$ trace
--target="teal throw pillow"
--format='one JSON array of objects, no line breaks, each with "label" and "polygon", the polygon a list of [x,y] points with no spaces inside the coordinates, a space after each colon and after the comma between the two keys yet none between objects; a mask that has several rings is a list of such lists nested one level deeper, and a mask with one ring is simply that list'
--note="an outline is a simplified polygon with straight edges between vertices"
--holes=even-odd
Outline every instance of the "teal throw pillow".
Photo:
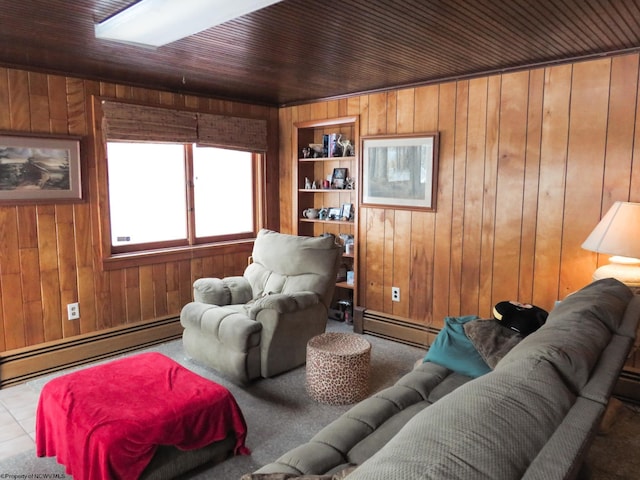
[{"label": "teal throw pillow", "polygon": [[445,327],[439,332],[423,360],[438,364],[455,372],[464,375],[475,378],[490,372],[491,370],[471,341],[466,335],[464,329],[464,324],[470,321],[478,319],[478,316],[465,316],[461,317],[445,317]]}]

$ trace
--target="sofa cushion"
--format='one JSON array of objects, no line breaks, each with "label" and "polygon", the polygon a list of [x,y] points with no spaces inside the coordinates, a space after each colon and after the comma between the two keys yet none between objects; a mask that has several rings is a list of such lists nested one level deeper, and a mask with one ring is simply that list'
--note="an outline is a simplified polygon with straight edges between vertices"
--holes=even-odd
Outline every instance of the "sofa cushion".
[{"label": "sofa cushion", "polygon": [[264,466],[254,473],[291,473],[306,474],[309,472],[327,472],[344,463],[344,455],[339,451],[329,445],[313,442],[309,442],[298,446],[287,452],[274,462]]},{"label": "sofa cushion", "polygon": [[496,370],[511,363],[515,363],[527,358],[546,358],[552,363],[575,393],[580,392],[587,382],[593,368],[610,339],[614,330],[619,326],[632,294],[628,287],[614,279],[604,279],[593,283],[566,298],[551,312],[546,323],[536,333],[525,338],[508,353],[496,366]]},{"label": "sofa cushion", "polygon": [[[616,332],[620,326],[627,306],[633,296],[632,291],[621,282],[613,278],[607,278],[593,282],[567,297],[555,307],[547,319],[547,323],[566,322],[566,318],[579,322],[583,315],[588,314],[602,323],[612,332]],[[593,300],[597,298],[597,302]]]},{"label": "sofa cushion", "polygon": [[446,317],[444,327],[438,334],[429,349],[424,359],[425,362],[432,362],[445,367],[453,371],[463,375],[475,378],[490,372],[491,370],[464,332],[464,324],[468,322],[480,318],[476,316],[464,316],[462,317]]},{"label": "sofa cushion", "polygon": [[564,384],[553,366],[544,360],[531,358],[505,367],[467,383],[413,417],[397,435],[374,456],[365,462],[349,476],[348,480],[386,480],[393,477],[407,480],[476,479],[521,478],[528,466],[536,457],[574,403],[576,398]]},{"label": "sofa cushion", "polygon": [[462,375],[435,363],[429,362],[422,362],[411,371],[396,382],[396,385],[403,386],[416,390],[420,394],[422,398],[426,399],[433,403],[442,397],[473,378],[468,376]]},{"label": "sofa cushion", "polygon": [[342,480],[346,478],[348,474],[352,472],[357,467],[350,465],[340,469],[339,471],[333,474],[319,475],[302,475],[290,473],[256,473],[243,475],[240,480]]},{"label": "sofa cushion", "polygon": [[385,423],[411,406],[425,400],[416,390],[399,386],[391,386],[360,402],[354,406],[337,420],[331,423],[318,432],[311,440],[311,442],[329,445],[345,455],[360,442],[366,439],[374,432],[378,434],[377,430]]},{"label": "sofa cushion", "polygon": [[427,399],[405,408],[390,418],[376,429],[374,434],[369,435],[355,445],[347,454],[347,460],[351,463],[358,465],[361,464],[375,454],[395,436],[408,421],[415,415],[432,404]]}]

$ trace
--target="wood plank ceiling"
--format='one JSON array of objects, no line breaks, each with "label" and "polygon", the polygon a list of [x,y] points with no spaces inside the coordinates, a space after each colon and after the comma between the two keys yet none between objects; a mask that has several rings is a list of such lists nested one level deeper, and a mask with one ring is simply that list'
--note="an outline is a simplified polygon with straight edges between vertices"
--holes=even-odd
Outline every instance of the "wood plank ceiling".
[{"label": "wood plank ceiling", "polygon": [[0,12],[0,65],[69,75],[173,91],[279,106],[464,77],[640,49],[640,0],[288,0],[154,50],[94,39],[93,25],[135,2],[131,0],[28,0],[14,1],[2,0]]}]

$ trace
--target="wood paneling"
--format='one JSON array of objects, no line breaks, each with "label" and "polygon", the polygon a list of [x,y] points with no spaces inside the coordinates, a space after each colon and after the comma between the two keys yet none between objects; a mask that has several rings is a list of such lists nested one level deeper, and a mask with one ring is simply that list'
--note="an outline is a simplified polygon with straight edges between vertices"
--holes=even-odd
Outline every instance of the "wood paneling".
[{"label": "wood paneling", "polygon": [[[604,259],[580,248],[582,242],[614,200],[639,201],[640,154],[638,148],[638,54],[620,56],[537,69],[350,98],[351,113],[360,115],[361,135],[440,131],[440,146],[437,209],[436,213],[361,207],[360,215],[359,279],[361,306],[372,311],[378,325],[383,317],[403,322],[402,336],[406,336],[406,325],[440,328],[446,315],[476,314],[488,318],[495,302],[514,299],[552,309],[555,301],[590,282],[593,271]],[[292,119],[314,117],[315,112],[326,114],[325,102],[281,109],[281,138],[289,138]],[[401,286],[401,303],[390,302],[391,286]],[[286,173],[290,156],[281,150],[282,171]]]},{"label": "wood paneling", "polygon": [[[279,165],[277,161],[278,109],[200,98],[53,75],[0,68],[0,129],[13,132],[73,135],[82,136],[82,160],[85,201],[76,204],[0,205],[0,353],[37,346],[44,343],[61,341],[84,335],[90,336],[104,330],[164,318],[177,317],[183,305],[191,300],[193,279],[203,276],[218,276],[241,274],[246,266],[251,244],[227,247],[210,257],[185,259],[102,270],[100,227],[104,219],[99,218],[99,205],[106,197],[106,169],[95,154],[102,146],[99,128],[95,138],[92,122],[93,95],[108,94],[124,99],[180,106],[189,105],[209,113],[224,113],[267,119],[269,143],[266,165],[265,180],[267,184],[264,209],[267,227],[277,228],[279,217]],[[68,322],[66,304],[80,302],[80,320]]]},{"label": "wood paneling", "polygon": [[[441,326],[446,315],[476,314],[488,316],[494,302],[509,299],[532,302],[549,310],[559,298],[589,282],[592,271],[606,259],[579,248],[583,239],[614,200],[640,201],[640,103],[638,99],[638,53],[590,61],[360,96],[279,109],[273,109],[131,87],[0,68],[0,105],[9,115],[0,115],[0,128],[16,131],[82,135],[89,143],[83,154],[87,201],[77,205],[0,206],[0,350],[7,351],[178,314],[180,307],[190,299],[192,280],[202,276],[240,273],[246,267],[247,247],[217,255],[102,271],[99,253],[101,220],[97,214],[105,180],[104,165],[94,160],[100,138],[92,138],[91,93],[131,100],[144,99],[166,105],[195,106],[211,112],[263,116],[269,120],[270,151],[267,160],[267,224],[284,232],[292,231],[291,201],[280,202],[278,191],[292,192],[291,127],[296,122],[348,115],[360,115],[360,135],[440,131],[437,212],[412,212],[390,208],[360,208],[359,295],[363,307],[389,317],[400,323],[406,336],[410,325],[423,329]],[[66,321],[66,303],[80,300],[81,322]],[[390,286],[401,286],[401,303],[390,302]],[[278,142],[280,162],[274,161]]]}]

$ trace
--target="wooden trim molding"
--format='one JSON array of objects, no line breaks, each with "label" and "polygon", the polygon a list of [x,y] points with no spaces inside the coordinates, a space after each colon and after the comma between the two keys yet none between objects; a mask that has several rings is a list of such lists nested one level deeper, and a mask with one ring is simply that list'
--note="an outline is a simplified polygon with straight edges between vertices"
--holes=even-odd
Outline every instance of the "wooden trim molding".
[{"label": "wooden trim molding", "polygon": [[112,270],[146,265],[150,265],[168,262],[177,262],[183,260],[190,260],[200,258],[204,258],[216,255],[226,255],[246,252],[247,256],[251,255],[255,238],[250,238],[231,241],[220,242],[202,245],[194,245],[154,250],[125,253],[115,254],[102,259],[102,263],[104,270]]},{"label": "wooden trim molding", "polygon": [[150,321],[146,321],[89,334],[76,336],[70,338],[15,350],[0,353],[0,389],[21,383],[45,375],[126,353],[181,337],[183,329],[177,317],[169,317]]}]

